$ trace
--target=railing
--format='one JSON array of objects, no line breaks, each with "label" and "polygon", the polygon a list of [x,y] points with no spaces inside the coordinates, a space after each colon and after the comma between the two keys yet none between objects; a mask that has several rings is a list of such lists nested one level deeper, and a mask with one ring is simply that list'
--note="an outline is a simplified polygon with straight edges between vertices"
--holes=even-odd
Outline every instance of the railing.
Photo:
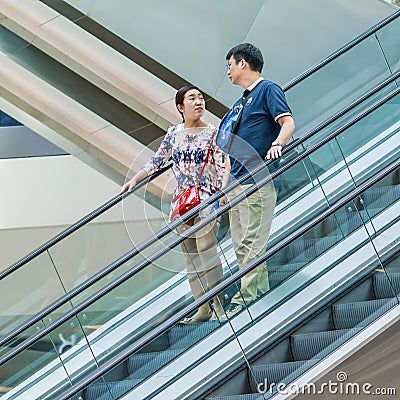
[{"label": "railing", "polygon": [[[124,196],[119,197],[117,196],[104,204],[75,223],[59,234],[6,269],[0,272],[0,280],[12,273],[68,236],[109,209],[122,200]],[[284,90],[287,91],[313,74],[329,63],[356,46],[358,44],[392,22],[400,16],[400,10],[393,14],[379,23],[372,27],[364,33],[343,47],[284,86]],[[330,122],[342,115],[355,106],[357,102],[360,103],[365,96],[361,96],[360,98],[337,112],[332,116],[311,130],[309,135],[304,135],[310,137],[311,133],[320,130],[323,126],[327,126]],[[154,174],[135,188],[138,190],[170,168],[170,165]],[[386,84],[385,82],[394,81],[396,78],[389,77],[389,79],[382,82],[382,86]],[[368,92],[367,96],[375,90],[371,88]],[[376,91],[380,90],[376,85]],[[397,73],[393,75],[399,76]]]},{"label": "railing", "polygon": [[[301,153],[286,163],[277,170],[259,181],[257,185],[253,185],[227,204],[216,210],[215,214],[205,218],[192,227],[185,231],[185,236],[181,236],[175,239],[166,245],[161,250],[157,251],[110,283],[78,305],[74,307],[57,320],[53,322],[36,334],[27,339],[12,350],[0,358],[0,366],[46,335],[72,317],[86,308],[118,286],[146,267],[173,248],[184,241],[188,237],[195,233],[223,214],[233,206],[237,204],[258,190],[258,188],[266,184],[287,170],[295,164],[304,159],[325,144],[329,142],[350,127],[391,99],[400,93],[400,88],[397,88],[349,121],[340,128],[325,137],[318,142],[313,144]],[[202,209],[213,203],[225,194],[225,191],[215,194],[185,215],[182,219],[175,221],[167,227],[173,230],[183,222],[193,217]],[[119,259],[109,267],[114,268],[118,267],[138,253],[136,248]],[[157,233],[151,240],[154,241],[166,234],[165,229]],[[260,166],[251,172],[254,174],[262,170],[266,166]],[[238,182],[227,186],[226,192],[237,186]],[[57,308],[61,304],[57,303]],[[237,274],[236,278],[241,277]],[[286,151],[290,151],[289,147]]]},{"label": "railing", "polygon": [[[236,183],[227,187],[223,192],[212,196],[180,219],[167,226],[159,231],[153,236],[149,238],[88,279],[33,316],[4,336],[0,340],[0,347],[24,331],[29,328],[49,314],[54,311],[97,282],[126,263],[126,261],[137,255],[142,251],[180,226],[180,224],[187,221],[197,214],[202,209],[212,204],[226,192],[229,192],[232,188],[248,179],[248,177],[262,170],[265,166],[261,165],[253,171],[243,177]],[[376,93],[384,87],[392,82],[400,76],[400,70],[398,72],[353,103],[351,107],[350,106],[335,115],[337,119],[350,110],[358,106],[362,101]],[[308,140],[336,119],[332,117],[309,132],[301,138],[289,144],[283,151],[283,156],[295,148]],[[116,197],[71,227],[71,230],[67,230],[63,235],[68,235],[68,233],[79,228],[88,219],[94,218],[94,214],[102,212],[118,202],[129,194],[125,193]],[[333,133],[337,135],[362,118],[367,114],[391,98],[387,96],[350,121],[340,129]],[[293,159],[278,170],[278,173],[283,172],[298,161],[303,159],[317,148],[315,143],[299,156]],[[323,141],[317,143],[322,145],[328,140],[332,139],[332,134],[325,137]],[[271,163],[271,161],[265,164],[266,169]],[[61,240],[60,234],[54,240]],[[222,215],[223,211],[218,210],[218,215]],[[396,90],[391,95],[395,96]],[[143,187],[144,183],[137,186]],[[272,176],[278,176],[275,172]],[[44,251],[42,248],[37,251]]]},{"label": "railing", "polygon": [[[339,112],[335,113],[336,118],[332,117],[327,120],[312,131],[309,132],[311,133],[306,137],[309,138],[312,136],[312,132],[314,131],[314,133],[327,126],[330,122],[334,121],[337,117],[341,116],[354,107],[356,103],[359,104],[364,100],[370,96],[374,91],[375,93],[380,89],[376,89],[376,91],[372,90],[368,92],[368,95],[365,95],[360,98],[359,101],[354,102],[351,106],[346,107]],[[90,279],[85,282],[85,286],[78,287],[75,289],[82,289],[87,287],[96,282],[100,279],[100,277],[104,276],[119,266],[128,259],[132,257],[134,253],[129,253],[125,254],[123,259],[118,260],[114,263],[107,267],[107,271],[103,269],[104,274],[98,275],[93,276],[98,279]],[[66,302],[79,292],[81,290],[76,290],[76,291],[68,293],[64,299],[59,303],[55,306],[56,303],[54,303],[48,308],[42,311],[48,310],[46,312],[51,312]],[[290,144],[285,151],[285,155],[286,154],[293,149],[298,145],[305,141],[299,139],[294,143]],[[193,215],[201,209],[206,206],[210,204],[220,196],[216,196],[211,200],[210,198],[208,203],[203,203],[197,210],[193,210]],[[112,206],[120,201],[124,196],[118,196],[115,198],[105,204],[111,204],[107,209],[112,207]],[[386,82],[384,85],[383,83],[377,86],[377,88],[381,88],[385,86],[385,84],[393,81],[398,78],[398,73],[387,80],[384,81]],[[154,238],[150,238],[150,240],[154,239],[155,240],[165,235],[169,232],[175,228],[172,225],[165,228],[167,229],[161,235]],[[81,226],[90,221],[85,218],[79,221],[78,221],[81,225],[67,234],[71,233],[76,230]],[[55,243],[61,240],[61,238],[54,242],[50,241],[43,246],[51,243],[50,246]],[[41,316],[35,321],[37,321],[47,314],[42,312],[43,313],[37,314]],[[222,214],[225,210],[223,208],[218,212],[217,216]],[[185,219],[181,220],[183,221],[191,218],[191,214],[188,214]],[[200,304],[195,305],[192,304],[193,309]],[[103,206],[94,211],[102,210]],[[38,254],[39,254],[47,249],[42,249]],[[278,171],[283,172],[286,170],[284,169]],[[30,325],[28,323],[24,329]],[[272,176],[278,176],[278,173]],[[147,184],[144,181],[142,185]],[[178,226],[181,221],[175,225]],[[210,292],[208,296],[212,297]],[[113,202],[114,201],[116,202],[112,204],[109,202]],[[297,159],[298,162],[301,158]],[[200,226],[198,229],[202,228]],[[34,258],[37,254],[36,255],[31,258]],[[69,230],[64,231],[68,232]],[[305,136],[304,140],[306,140]],[[142,247],[142,249],[144,248],[146,247]],[[86,306],[89,304],[88,302]],[[30,320],[31,322],[34,320]],[[92,215],[93,213],[89,214]],[[125,278],[128,279],[129,277]],[[249,195],[249,193],[246,194]],[[99,213],[104,211],[104,210]],[[33,254],[36,252],[32,253]],[[141,269],[137,270],[138,271]],[[1,273],[0,276],[1,278]]]},{"label": "railing", "polygon": [[342,47],[320,62],[310,68],[282,87],[286,91],[305,79],[309,76],[322,68],[326,65],[357,45],[358,44],[378,31],[400,16],[400,11],[396,11],[391,15],[373,26],[366,31],[362,34],[351,41]]},{"label": "railing", "polygon": [[[252,270],[282,249],[290,243],[297,239],[312,228],[350,202],[358,197],[364,192],[400,166],[400,161],[399,159],[381,171],[368,181],[358,187],[337,202],[328,209],[310,221],[304,226],[293,233],[282,241],[266,251],[266,253],[259,257],[248,265],[229,277],[205,294],[200,298],[184,308],[149,332],[106,362],[76,384],[55,399],[57,400],[66,400],[78,393],[83,389],[111,370],[130,356],[147,345],[174,326],[186,316],[189,315],[202,305],[208,302],[219,293],[226,289]],[[192,229],[193,232],[187,234],[193,233],[197,229]],[[295,295],[291,292],[291,296]],[[268,312],[274,311],[270,309]]]}]

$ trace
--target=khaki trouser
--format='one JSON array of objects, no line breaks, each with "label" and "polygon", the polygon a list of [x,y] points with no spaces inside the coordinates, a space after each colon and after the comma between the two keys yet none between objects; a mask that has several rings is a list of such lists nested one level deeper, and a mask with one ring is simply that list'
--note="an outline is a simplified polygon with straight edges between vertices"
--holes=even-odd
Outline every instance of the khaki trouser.
[{"label": "khaki trouser", "polygon": [[[214,223],[204,227],[192,236],[187,238],[181,245],[185,258],[189,283],[195,300],[202,296],[207,290],[212,288],[219,284],[222,280],[222,267],[220,259],[217,253],[217,249],[216,236],[213,227]],[[196,216],[193,220],[188,221],[188,225],[183,225],[178,228],[178,233],[181,234],[188,228],[202,219]]]},{"label": "khaki trouser", "polygon": [[[232,241],[238,262],[239,269],[243,268],[265,252],[273,219],[274,211],[276,203],[276,191],[271,181],[249,197],[231,208],[230,213],[230,224]],[[261,296],[269,290],[268,272],[265,262],[261,264],[241,278],[241,290],[235,294],[231,302],[243,305],[252,303],[256,299]],[[252,185],[240,185],[228,193],[228,199],[231,200]]]}]

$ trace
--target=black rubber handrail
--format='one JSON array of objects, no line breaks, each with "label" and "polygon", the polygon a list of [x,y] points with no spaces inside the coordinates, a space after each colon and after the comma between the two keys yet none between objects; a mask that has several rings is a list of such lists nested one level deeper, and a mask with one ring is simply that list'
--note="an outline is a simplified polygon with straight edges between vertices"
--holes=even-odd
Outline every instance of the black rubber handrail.
[{"label": "black rubber handrail", "polygon": [[[152,244],[157,240],[163,237],[178,226],[173,225],[167,226],[158,232],[152,237],[145,241],[136,248],[98,272],[76,287],[59,298],[41,311],[25,321],[0,339],[0,346],[1,346],[38,322],[47,315],[55,310],[89,287],[97,282],[105,276],[114,271],[126,261],[125,256],[132,257],[136,255]],[[300,138],[290,144],[284,149],[283,154],[298,146],[323,129],[335,120],[339,118],[352,109],[356,107],[369,97],[378,92],[384,87],[400,77],[400,70],[386,79],[349,105],[336,113]],[[213,203],[214,199],[200,205],[201,209]],[[193,214],[188,214],[182,219],[185,221],[191,218]],[[248,178],[254,171],[240,180],[239,183]],[[229,186],[224,192],[228,192]],[[196,208],[192,213],[196,214]],[[122,257],[124,261],[119,261]]]},{"label": "black rubber handrail", "polygon": [[[185,236],[181,235],[167,244],[161,249],[152,254],[95,293],[79,304],[72,308],[62,316],[35,334],[25,340],[0,358],[0,365],[2,365],[62,324],[70,319],[121,284],[165,254],[170,250],[198,231],[210,223],[231,208],[258,190],[258,188],[266,184],[298,162],[302,160],[366,116],[400,93],[400,87],[398,87],[347,122],[342,126],[305,150],[292,159],[288,161],[278,169],[260,180],[257,184],[253,185],[244,191],[228,203],[217,209],[215,213],[203,219],[190,228],[185,231]],[[117,263],[121,265],[133,257],[133,251],[127,253],[113,264]],[[212,203],[224,195],[224,190],[215,194],[205,201]],[[186,214],[196,214],[195,209]],[[179,219],[170,226],[180,223]],[[259,167],[258,171],[265,167]]]},{"label": "black rubber handrail", "polygon": [[[12,265],[0,272],[0,281],[7,276],[50,248],[52,246],[71,234],[122,200],[123,196],[121,198],[117,196],[105,203],[97,209],[93,211],[45,243]],[[395,13],[378,23],[356,38],[332,54],[291,81],[283,87],[284,91],[288,90],[336,58],[356,45],[363,40],[400,16],[400,11],[396,11]],[[148,178],[140,183],[135,189],[138,189],[170,168],[172,164],[171,162],[168,166],[153,174]]]},{"label": "black rubber handrail", "polygon": [[314,73],[355,46],[370,36],[374,34],[379,30],[400,16],[400,10],[398,10],[380,22],[376,24],[370,28],[362,34],[351,41],[330,55],[326,58],[307,70],[303,73],[298,76],[288,83],[283,86],[284,91],[288,90]]},{"label": "black rubber handrail", "polygon": [[[240,270],[236,272],[195,301],[161,323],[156,327],[115,356],[110,359],[76,384],[64,391],[62,395],[58,396],[55,400],[67,400],[72,396],[76,394],[111,370],[132,355],[150,343],[155,339],[169,330],[185,317],[220,293],[256,267],[278,252],[321,222],[367,190],[382,179],[400,167],[400,159],[398,159],[386,167],[371,178],[353,190],[303,226],[269,249],[261,256]],[[291,293],[290,298],[299,292],[295,290],[295,293]]]}]

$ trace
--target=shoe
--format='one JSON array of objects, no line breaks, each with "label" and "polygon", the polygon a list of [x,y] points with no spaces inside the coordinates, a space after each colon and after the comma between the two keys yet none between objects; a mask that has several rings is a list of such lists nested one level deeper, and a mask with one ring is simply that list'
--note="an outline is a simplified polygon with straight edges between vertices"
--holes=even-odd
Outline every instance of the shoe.
[{"label": "shoe", "polygon": [[206,313],[202,312],[199,312],[200,310],[193,315],[189,317],[185,317],[184,319],[179,322],[179,324],[187,325],[190,324],[194,324],[208,321],[211,317],[211,310],[208,310],[210,311]]},{"label": "shoe", "polygon": [[220,317],[219,318],[220,321],[226,321],[231,318],[238,313],[243,310],[244,307],[242,305],[235,303],[230,303],[226,309],[225,310],[225,314]]},{"label": "shoe", "polygon": [[212,313],[211,321],[218,321],[225,316],[225,313],[222,307],[218,306],[220,307],[215,307]]},{"label": "shoe", "polygon": [[224,310],[221,304],[221,300],[220,296],[217,296],[213,298],[212,307],[212,315],[211,320],[214,321],[219,321],[220,318],[225,315]]}]

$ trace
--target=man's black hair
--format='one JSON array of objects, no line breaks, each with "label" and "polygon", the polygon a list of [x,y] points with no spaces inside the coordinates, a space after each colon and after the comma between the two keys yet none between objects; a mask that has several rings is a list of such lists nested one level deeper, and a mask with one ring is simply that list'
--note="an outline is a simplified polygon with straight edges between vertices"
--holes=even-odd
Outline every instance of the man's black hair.
[{"label": "man's black hair", "polygon": [[232,55],[236,62],[236,63],[242,59],[244,59],[249,65],[251,70],[256,71],[261,73],[264,63],[263,57],[260,49],[253,45],[249,43],[242,43],[234,47],[228,52],[226,56],[226,60],[229,60]]}]

